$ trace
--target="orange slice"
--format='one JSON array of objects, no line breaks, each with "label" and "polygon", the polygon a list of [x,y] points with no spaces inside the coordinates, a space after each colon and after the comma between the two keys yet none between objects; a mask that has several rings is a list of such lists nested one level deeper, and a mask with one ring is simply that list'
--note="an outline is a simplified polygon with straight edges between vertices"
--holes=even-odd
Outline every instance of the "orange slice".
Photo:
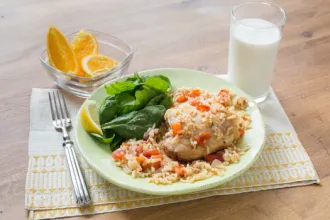
[{"label": "orange slice", "polygon": [[86,30],[83,29],[77,33],[74,38],[72,42],[72,47],[78,63],[79,69],[78,73],[76,74],[79,76],[88,76],[83,70],[81,66],[81,62],[84,57],[98,53],[98,43],[94,35]]},{"label": "orange slice", "polygon": [[92,77],[98,75],[111,69],[118,65],[118,62],[115,60],[111,58],[104,55],[98,54],[93,55],[87,56],[82,59],[82,68],[88,75]]},{"label": "orange slice", "polygon": [[72,49],[71,46],[66,38],[61,32],[61,31],[54,26],[50,25],[47,35],[47,51],[50,65],[51,65],[61,71],[64,72],[75,75],[77,73],[78,69],[78,64]]}]

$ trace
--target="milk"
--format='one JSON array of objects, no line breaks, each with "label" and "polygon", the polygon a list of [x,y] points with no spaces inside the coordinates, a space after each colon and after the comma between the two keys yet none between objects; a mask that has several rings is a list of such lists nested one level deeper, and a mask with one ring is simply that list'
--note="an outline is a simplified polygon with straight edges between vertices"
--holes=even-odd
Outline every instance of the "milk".
[{"label": "milk", "polygon": [[272,77],[279,44],[281,37],[281,31],[277,26],[269,27],[275,25],[263,19],[244,19],[231,25],[230,35],[229,56],[229,62],[228,66],[229,78],[232,82],[256,99],[261,98],[265,99],[270,86],[270,84]]}]

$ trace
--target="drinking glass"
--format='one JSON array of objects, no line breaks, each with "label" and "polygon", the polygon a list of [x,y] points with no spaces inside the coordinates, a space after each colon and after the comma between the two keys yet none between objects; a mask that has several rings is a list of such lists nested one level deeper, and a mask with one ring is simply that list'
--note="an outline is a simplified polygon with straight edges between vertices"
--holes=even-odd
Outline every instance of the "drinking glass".
[{"label": "drinking glass", "polygon": [[279,44],[282,36],[283,27],[287,18],[284,10],[275,4],[268,2],[246,2],[235,6],[231,9],[230,39],[229,48],[228,71],[230,81],[249,94],[259,103],[265,100],[269,91],[271,81],[273,77],[274,68]]}]

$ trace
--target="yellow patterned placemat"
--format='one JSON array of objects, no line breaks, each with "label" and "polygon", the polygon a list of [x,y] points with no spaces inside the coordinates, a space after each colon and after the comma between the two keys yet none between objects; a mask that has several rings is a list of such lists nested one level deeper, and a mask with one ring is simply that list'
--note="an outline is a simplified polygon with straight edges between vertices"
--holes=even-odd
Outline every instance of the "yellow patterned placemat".
[{"label": "yellow patterned placemat", "polygon": [[[107,182],[88,166],[83,159],[79,158],[93,201],[93,205],[87,208],[77,208],[73,198],[71,183],[66,164],[66,160],[61,147],[61,133],[55,134],[51,124],[46,122],[49,116],[45,112],[47,101],[47,90],[33,89],[31,103],[31,125],[29,145],[29,160],[26,184],[25,207],[29,212],[29,219],[42,219],[94,214],[152,206],[186,201],[219,195],[227,195],[239,193],[306,185],[320,182],[312,163],[286,116],[283,112],[277,110],[277,117],[282,117],[281,126],[273,126],[277,124],[266,119],[267,134],[265,147],[260,157],[250,169],[241,176],[226,184],[216,188],[194,194],[175,196],[153,196],[130,191],[118,187]],[[71,115],[75,115],[80,104],[68,100],[68,104],[71,110]],[[275,96],[270,98],[272,108],[277,108]]]},{"label": "yellow patterned placemat", "polygon": [[288,132],[286,133],[268,134],[265,148],[257,162],[243,175],[225,185],[203,192],[186,195],[162,197],[152,196],[125,190],[108,183],[103,179],[94,171],[80,158],[81,164],[86,177],[93,201],[93,206],[88,208],[80,209],[75,207],[70,180],[66,166],[65,158],[63,154],[53,155],[31,156],[29,161],[29,165],[26,184],[26,209],[31,210],[30,215],[31,219],[50,218],[78,215],[92,214],[144,207],[184,201],[218,195],[223,195],[271,189],[310,184],[319,182],[318,177],[308,156],[297,138],[295,133]]}]

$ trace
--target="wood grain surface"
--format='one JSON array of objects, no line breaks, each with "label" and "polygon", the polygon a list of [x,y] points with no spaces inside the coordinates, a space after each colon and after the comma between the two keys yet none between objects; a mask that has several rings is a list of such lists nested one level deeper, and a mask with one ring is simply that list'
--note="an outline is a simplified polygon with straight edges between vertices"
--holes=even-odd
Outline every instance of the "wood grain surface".
[{"label": "wood grain surface", "polygon": [[[226,73],[227,65],[229,30],[229,12],[231,7],[239,1],[225,0],[104,0],[89,1],[85,0],[1,0],[0,5],[0,137],[0,219],[9,220],[27,219],[24,207],[24,188],[28,158],[27,154],[29,127],[29,104],[32,87],[46,88],[53,87],[54,83],[46,74],[39,62],[39,54],[45,46],[45,35],[49,24],[55,24],[65,32],[88,28],[112,34],[130,43],[136,49],[130,72],[146,69],[164,67],[177,67],[197,69],[215,74]],[[330,4],[329,0],[279,0],[274,1],[285,9],[288,17],[276,65],[276,76],[272,86],[313,162],[323,184],[322,186],[309,186],[209,198],[181,203],[85,217],[77,217],[71,219],[117,219],[172,220],[210,219],[297,220],[321,220],[330,219],[330,128],[329,124],[330,118]]]}]

